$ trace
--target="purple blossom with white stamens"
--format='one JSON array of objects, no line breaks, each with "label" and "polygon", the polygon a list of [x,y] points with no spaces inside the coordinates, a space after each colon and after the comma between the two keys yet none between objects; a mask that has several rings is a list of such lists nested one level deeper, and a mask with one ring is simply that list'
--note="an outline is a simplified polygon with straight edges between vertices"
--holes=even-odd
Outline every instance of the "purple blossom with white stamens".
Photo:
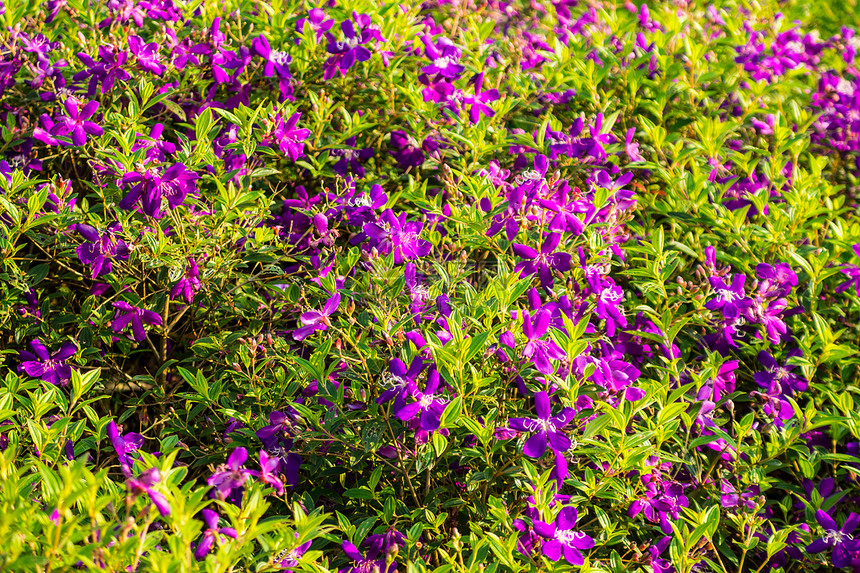
[{"label": "purple blossom with white stamens", "polygon": [[416,384],[411,383],[406,392],[415,401],[400,408],[395,414],[401,421],[409,421],[416,417],[419,417],[419,429],[429,432],[439,429],[441,417],[448,402],[436,396],[440,381],[440,375],[434,367],[429,373],[425,387],[423,391],[419,390]]},{"label": "purple blossom with white stamens", "polygon": [[550,401],[546,391],[535,392],[535,406],[538,417],[534,419],[526,418],[514,418],[509,420],[508,427],[516,431],[534,433],[531,437],[526,440],[522,452],[533,458],[541,458],[547,450],[547,443],[554,452],[565,452],[571,448],[571,439],[561,431],[573,418],[575,414],[574,408],[566,407],[556,416],[552,416]]},{"label": "purple blossom with white stamens", "polygon": [[215,487],[215,493],[218,498],[223,500],[231,496],[233,490],[241,489],[250,477],[260,476],[258,471],[245,469],[243,466],[248,457],[247,450],[243,447],[237,447],[228,458],[227,463],[219,467],[219,469],[209,477],[207,481],[208,485]]},{"label": "purple blossom with white stamens", "polygon": [[452,41],[447,38],[443,37],[438,38],[435,43],[426,35],[421,38],[425,46],[425,55],[432,62],[421,69],[421,71],[427,74],[433,75],[437,74],[442,77],[451,80],[458,78],[466,68],[459,63],[462,52]]},{"label": "purple blossom with white stamens", "polygon": [[545,309],[540,311],[532,318],[527,310],[522,312],[523,320],[522,330],[527,342],[522,352],[522,356],[533,363],[536,369],[543,374],[552,374],[555,370],[550,360],[560,360],[566,357],[566,353],[552,340],[541,340],[546,333],[552,317],[551,312]]},{"label": "purple blossom with white stamens", "polygon": [[534,530],[545,539],[541,546],[541,553],[552,561],[557,561],[563,557],[570,565],[579,566],[584,565],[584,557],[580,551],[591,549],[595,544],[594,540],[586,534],[575,530],[578,514],[575,508],[568,506],[561,509],[553,522],[549,523],[539,520],[534,520]]},{"label": "purple blossom with white stamens", "polygon": [[64,342],[52,355],[40,340],[35,339],[30,342],[30,346],[33,352],[23,351],[19,352],[20,365],[18,367],[19,372],[25,372],[30,376],[38,378],[56,386],[67,386],[71,378],[72,368],[66,361],[77,352],[78,348],[73,342]]},{"label": "purple blossom with white stamens", "polygon": [[731,285],[727,285],[722,278],[714,276],[709,277],[709,281],[716,297],[706,303],[705,307],[712,311],[721,310],[725,318],[733,319],[738,317],[741,313],[750,303],[745,294],[744,287],[746,276],[742,274],[734,274]]},{"label": "purple blossom with white stamens", "polygon": [[853,534],[860,520],[860,514],[850,513],[841,528],[829,513],[823,510],[818,510],[815,514],[816,521],[824,529],[825,533],[823,537],[812,542],[806,547],[806,551],[813,554],[831,550],[831,560],[833,567],[840,568],[848,566],[852,562],[851,554],[860,550],[860,540],[855,540]]},{"label": "purple blossom with white stamens", "polygon": [[126,302],[121,301],[111,303],[117,310],[111,324],[112,330],[116,333],[121,333],[130,323],[132,328],[132,339],[137,342],[141,342],[146,339],[146,332],[143,325],[161,326],[162,322],[161,316],[156,312],[133,306]]},{"label": "purple blossom with white stamens", "polygon": [[553,271],[565,273],[570,269],[571,255],[563,252],[555,252],[561,240],[561,233],[550,233],[544,240],[539,252],[532,248],[521,244],[513,244],[512,248],[514,253],[521,258],[526,260],[518,263],[514,270],[519,271],[521,277],[539,274],[541,285],[547,291],[551,289],[553,284]]},{"label": "purple blossom with white stamens", "polygon": [[110,225],[104,234],[100,236],[97,229],[89,225],[80,223],[75,226],[75,230],[88,242],[78,246],[76,252],[81,262],[91,266],[91,278],[95,279],[112,271],[112,261],[129,259],[130,250],[124,241],[115,237],[122,229],[121,225],[115,222]]}]

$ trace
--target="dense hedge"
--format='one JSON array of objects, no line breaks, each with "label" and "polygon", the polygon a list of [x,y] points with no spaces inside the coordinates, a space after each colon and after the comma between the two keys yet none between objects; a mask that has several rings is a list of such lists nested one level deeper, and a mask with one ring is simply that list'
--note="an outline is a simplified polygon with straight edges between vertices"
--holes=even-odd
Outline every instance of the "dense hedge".
[{"label": "dense hedge", "polygon": [[860,95],[858,11],[854,2],[746,1],[619,4],[591,0],[309,4],[301,1],[26,0],[5,3],[0,71],[0,570],[420,572],[621,571],[860,571],[860,538],[855,540],[860,468],[860,223]]}]

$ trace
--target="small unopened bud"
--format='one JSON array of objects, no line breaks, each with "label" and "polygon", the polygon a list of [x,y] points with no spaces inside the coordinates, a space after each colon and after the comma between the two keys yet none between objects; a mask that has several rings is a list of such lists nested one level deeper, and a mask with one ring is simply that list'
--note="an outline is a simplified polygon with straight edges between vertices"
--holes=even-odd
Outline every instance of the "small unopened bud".
[{"label": "small unopened bud", "polygon": [[236,372],[241,372],[241,367],[239,363],[235,362],[231,364],[233,368]]}]

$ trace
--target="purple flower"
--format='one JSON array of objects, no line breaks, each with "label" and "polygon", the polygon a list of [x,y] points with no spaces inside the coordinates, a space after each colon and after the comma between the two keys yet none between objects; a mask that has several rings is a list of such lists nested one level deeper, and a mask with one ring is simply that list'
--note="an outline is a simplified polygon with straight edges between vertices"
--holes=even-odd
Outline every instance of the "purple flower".
[{"label": "purple flower", "polygon": [[571,565],[580,566],[584,564],[584,557],[580,550],[591,549],[595,544],[593,539],[584,533],[574,530],[578,517],[576,509],[569,506],[561,509],[553,523],[548,523],[538,520],[534,520],[534,530],[547,540],[542,543],[542,553],[552,561],[557,561],[563,556]]},{"label": "purple flower", "polygon": [[130,51],[135,57],[139,66],[143,69],[148,71],[156,75],[160,75],[164,72],[165,68],[160,62],[159,45],[155,42],[147,43],[139,36],[131,35],[128,39],[128,43]]},{"label": "purple flower", "polygon": [[706,308],[713,311],[721,309],[725,318],[733,319],[739,317],[742,310],[749,306],[749,301],[745,298],[744,287],[746,276],[742,274],[734,274],[731,285],[726,285],[722,278],[713,276],[708,279],[714,292],[715,290],[716,297],[705,304]]},{"label": "purple flower", "polygon": [[606,327],[607,335],[611,337],[615,335],[617,325],[624,329],[628,324],[621,310],[620,305],[624,297],[623,289],[615,284],[614,280],[610,278],[606,278],[599,281],[600,289],[597,293],[598,297],[595,308],[595,311],[598,317],[606,321]]},{"label": "purple flower", "polygon": [[123,474],[127,477],[131,477],[131,469],[134,461],[129,454],[140,449],[144,442],[143,436],[137,433],[131,432],[121,435],[115,421],[110,421],[107,427],[107,435],[118,457]]},{"label": "purple flower", "polygon": [[88,242],[77,247],[76,251],[81,262],[91,266],[91,278],[95,279],[99,276],[112,272],[112,260],[124,260],[128,259],[130,251],[126,243],[120,239],[116,239],[116,234],[122,230],[120,223],[112,223],[101,237],[94,227],[84,224],[76,224],[75,229]]},{"label": "purple flower", "polygon": [[461,75],[465,68],[459,61],[462,53],[460,49],[456,47],[452,41],[444,37],[440,37],[435,44],[427,35],[423,35],[422,40],[425,46],[425,53],[427,58],[431,60],[431,64],[423,67],[421,71],[429,75],[438,74],[445,78],[452,80],[457,78]]},{"label": "purple flower", "polygon": [[438,389],[440,381],[440,375],[434,367],[428,374],[427,380],[424,391],[420,391],[415,383],[411,383],[406,391],[415,401],[402,407],[396,412],[396,416],[404,422],[414,419],[417,415],[419,418],[419,428],[424,431],[430,432],[438,429],[441,422],[441,416],[445,409],[447,402],[436,397],[435,393]]},{"label": "purple flower", "polygon": [[399,264],[426,256],[431,252],[432,245],[429,241],[419,238],[424,225],[418,221],[406,221],[407,212],[402,212],[398,218],[391,209],[386,209],[376,222],[366,223],[363,228],[364,232],[374,241],[373,245],[384,255],[394,252],[394,263]]},{"label": "purple flower", "polygon": [[540,340],[546,333],[553,315],[548,309],[543,309],[536,314],[533,321],[528,311],[523,311],[523,324],[522,329],[527,341],[522,353],[523,357],[533,362],[536,369],[543,374],[552,374],[555,370],[550,360],[560,360],[566,357],[565,352],[552,340]]},{"label": "purple flower", "polygon": [[192,257],[188,257],[188,265],[182,278],[175,284],[170,293],[171,299],[176,300],[181,296],[187,304],[192,304],[195,295],[201,288],[201,283],[199,277],[199,270],[196,262]]},{"label": "purple flower", "polygon": [[306,26],[315,32],[318,41],[323,37],[324,33],[328,31],[334,24],[334,19],[327,19],[324,10],[317,8],[309,10],[307,18],[301,18],[296,21],[296,31],[300,34],[304,35],[308,33],[306,30]]},{"label": "purple flower", "polygon": [[664,482],[649,473],[641,478],[647,489],[646,498],[634,501],[630,506],[627,514],[632,518],[642,512],[650,522],[659,522],[661,530],[668,536],[673,532],[669,519],[677,520],[680,516],[681,508],[689,505],[687,498],[683,494],[683,488],[678,482]]},{"label": "purple flower", "polygon": [[283,154],[289,156],[294,162],[304,155],[304,145],[303,141],[307,139],[311,133],[309,129],[297,129],[296,126],[301,116],[301,112],[295,112],[285,123],[283,118],[278,113],[273,117],[274,124],[269,141],[275,143]]},{"label": "purple flower", "polygon": [[341,158],[332,166],[333,171],[345,178],[348,171],[354,173],[357,178],[364,177],[365,171],[361,163],[374,155],[374,151],[372,148],[354,149],[356,142],[356,136],[347,139],[345,143],[351,149],[335,149],[331,151],[332,157],[337,157]]},{"label": "purple flower", "polygon": [[514,270],[519,271],[522,278],[539,272],[541,286],[548,291],[553,287],[553,276],[552,271],[565,272],[570,269],[571,255],[563,252],[554,253],[562,237],[559,233],[551,233],[546,237],[539,252],[530,247],[516,243],[512,245],[513,251],[517,256],[527,260],[517,264]]},{"label": "purple flower", "polygon": [[313,332],[326,330],[331,324],[329,318],[337,309],[341,301],[341,295],[336,293],[327,300],[322,310],[305,312],[300,316],[300,320],[303,326],[293,331],[293,336],[295,340],[302,341]]},{"label": "purple flower", "polygon": [[408,369],[403,361],[397,358],[392,358],[389,364],[389,370],[388,375],[383,378],[391,383],[388,388],[383,391],[377,399],[377,404],[383,404],[394,399],[393,407],[393,411],[399,411],[404,407],[408,389],[415,385],[415,381],[424,368],[424,361],[420,356],[416,356],[412,361]]},{"label": "purple flower", "polygon": [[281,465],[279,457],[270,457],[266,452],[261,450],[259,454],[261,470],[260,473],[260,481],[276,490],[279,495],[283,495],[284,489],[284,485],[282,480],[275,473]]},{"label": "purple flower", "polygon": [[495,88],[486,91],[482,91],[482,87],[484,78],[484,72],[480,72],[471,82],[474,87],[474,95],[463,97],[463,106],[469,106],[469,118],[472,123],[478,123],[481,115],[488,117],[493,117],[496,113],[487,103],[499,100],[499,91]]},{"label": "purple flower", "polygon": [[[848,280],[837,286],[836,290],[837,294],[843,292],[853,285],[857,296],[860,296],[860,266],[851,264],[845,264],[841,272],[847,276]],[[853,244],[852,249],[856,257],[860,258],[860,244]]]},{"label": "purple flower", "polygon": [[370,17],[366,15],[361,15],[353,13],[355,23],[350,20],[346,20],[341,23],[341,29],[343,36],[343,40],[338,40],[330,33],[325,34],[328,40],[327,52],[333,55],[325,63],[324,79],[331,79],[337,70],[344,74],[357,62],[365,62],[371,58],[371,51],[363,45],[373,40],[384,41],[377,29],[370,25]]},{"label": "purple flower", "polygon": [[171,209],[177,208],[185,199],[188,194],[196,192],[196,182],[199,176],[190,170],[182,163],[175,163],[160,175],[156,169],[151,169],[141,172],[136,171],[123,175],[122,180],[123,185],[130,185],[130,189],[126,196],[120,201],[119,206],[126,210],[132,209],[142,198],[142,210],[146,215],[156,218],[161,218],[161,211],[162,199],[166,198]]},{"label": "purple flower", "polygon": [[[790,394],[794,392],[801,392],[806,390],[808,386],[808,381],[803,377],[791,371],[796,367],[793,365],[780,365],[768,351],[761,351],[758,355],[758,359],[761,365],[765,367],[765,371],[761,372],[755,372],[754,377],[755,381],[762,387],[768,389],[774,389],[777,394]],[[798,349],[788,353],[788,357],[790,357],[802,355],[802,351]]]},{"label": "purple flower", "polygon": [[394,561],[388,566],[386,566],[386,555],[380,555],[376,548],[369,550],[365,557],[351,542],[344,540],[342,543],[342,548],[347,557],[353,561],[352,566],[340,569],[338,573],[368,573],[377,571],[380,573],[395,573],[397,570],[397,565]]},{"label": "purple flower", "polygon": [[151,487],[160,481],[160,473],[158,469],[154,467],[146,470],[137,478],[128,478],[127,483],[132,497],[136,497],[140,495],[147,494],[162,516],[167,517],[171,512],[171,508],[165,496]]},{"label": "purple flower", "polygon": [[524,444],[523,452],[530,457],[539,458],[543,457],[548,443],[551,449],[556,452],[565,452],[571,448],[570,438],[560,430],[573,419],[575,412],[571,407],[565,407],[557,416],[552,416],[549,397],[545,391],[535,392],[535,405],[538,419],[514,418],[510,420],[508,426],[512,429],[517,431],[534,433]]},{"label": "purple flower", "polygon": [[56,136],[64,136],[70,134],[73,145],[78,146],[82,146],[86,142],[87,134],[98,136],[103,135],[103,129],[90,119],[99,107],[98,101],[90,101],[82,109],[74,98],[69,97],[65,100],[64,105],[66,115],[59,117],[56,123],[51,130],[51,135]]},{"label": "purple flower", "polygon": [[817,523],[825,530],[825,534],[821,539],[817,539],[807,546],[806,550],[813,554],[822,552],[832,548],[831,558],[833,567],[840,568],[848,566],[851,562],[851,554],[859,549],[860,541],[854,540],[852,535],[860,520],[860,515],[851,512],[841,528],[828,513],[822,510],[818,510],[815,515]]},{"label": "purple flower", "polygon": [[159,326],[162,324],[162,317],[157,313],[141,308],[132,306],[125,301],[113,302],[113,306],[118,310],[111,324],[112,330],[116,333],[121,333],[130,323],[132,327],[132,338],[137,342],[143,341],[146,337],[146,333],[144,328],[144,324]]},{"label": "purple flower", "polygon": [[403,131],[399,130],[391,131],[390,138],[390,142],[395,151],[391,152],[401,169],[405,171],[411,168],[417,168],[424,164],[425,156],[422,146],[414,138]]},{"label": "purple flower", "polygon": [[218,528],[219,517],[216,512],[208,509],[202,509],[202,516],[206,527],[203,531],[203,537],[198,544],[194,554],[195,558],[199,561],[204,559],[207,554],[211,551],[216,539],[224,539],[218,536],[224,536],[237,539],[237,532],[231,527]]},{"label": "purple flower", "polygon": [[[299,560],[310,547],[314,541],[310,540],[278,555],[275,559],[275,565],[283,569],[287,569],[286,573],[293,573],[293,570],[287,568],[299,566]],[[298,538],[298,532],[294,535]]]},{"label": "purple flower", "polygon": [[261,34],[252,41],[252,48],[256,55],[266,60],[264,68],[264,77],[271,77],[277,72],[278,76],[282,78],[290,78],[291,74],[287,65],[292,61],[290,56],[286,51],[272,50],[266,38]]},{"label": "purple flower", "polygon": [[761,263],[756,266],[756,272],[757,276],[760,280],[758,288],[764,297],[784,297],[789,295],[793,287],[798,286],[798,277],[787,263],[777,263],[773,265]]},{"label": "purple flower", "polygon": [[629,128],[626,133],[625,142],[625,151],[628,157],[631,162],[640,162],[645,160],[639,151],[639,144],[633,142],[633,136],[635,132],[635,128]]},{"label": "purple flower", "polygon": [[[291,414],[276,411],[272,411],[269,416],[269,425],[262,428],[255,433],[262,442],[267,450],[267,458],[265,464],[261,455],[261,466],[265,466],[260,476],[268,476],[272,472],[284,472],[287,483],[294,486],[298,483],[298,473],[302,463],[302,456],[289,451],[293,445],[293,422],[296,418]],[[264,477],[263,482],[268,483]]]},{"label": "purple flower", "polygon": [[30,376],[43,380],[57,386],[66,386],[71,378],[72,365],[66,364],[66,360],[75,354],[78,348],[73,342],[64,342],[59,349],[50,355],[48,350],[37,338],[30,342],[33,353],[25,351],[20,351],[19,356],[20,364],[17,370],[25,372]]},{"label": "purple flower", "polygon": [[238,447],[231,454],[228,459],[226,464],[222,466],[211,476],[207,480],[208,485],[215,486],[218,498],[223,500],[230,496],[233,490],[242,488],[250,476],[259,476],[259,472],[252,470],[245,469],[243,466],[248,457],[247,450],[243,447]]}]

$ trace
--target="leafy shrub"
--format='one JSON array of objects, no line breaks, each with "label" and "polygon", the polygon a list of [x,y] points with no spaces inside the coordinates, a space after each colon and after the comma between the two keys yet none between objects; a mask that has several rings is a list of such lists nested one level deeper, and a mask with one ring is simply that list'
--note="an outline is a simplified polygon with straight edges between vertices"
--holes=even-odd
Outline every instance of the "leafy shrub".
[{"label": "leafy shrub", "polygon": [[0,68],[2,143],[0,154],[0,567],[5,571],[504,571],[786,571],[860,568],[860,542],[855,540],[860,444],[857,405],[860,353],[860,226],[856,217],[860,155],[860,77],[855,66],[860,36],[844,23],[851,9],[798,2],[622,4],[588,2],[307,3],[295,1],[49,0],[6,5]]}]

